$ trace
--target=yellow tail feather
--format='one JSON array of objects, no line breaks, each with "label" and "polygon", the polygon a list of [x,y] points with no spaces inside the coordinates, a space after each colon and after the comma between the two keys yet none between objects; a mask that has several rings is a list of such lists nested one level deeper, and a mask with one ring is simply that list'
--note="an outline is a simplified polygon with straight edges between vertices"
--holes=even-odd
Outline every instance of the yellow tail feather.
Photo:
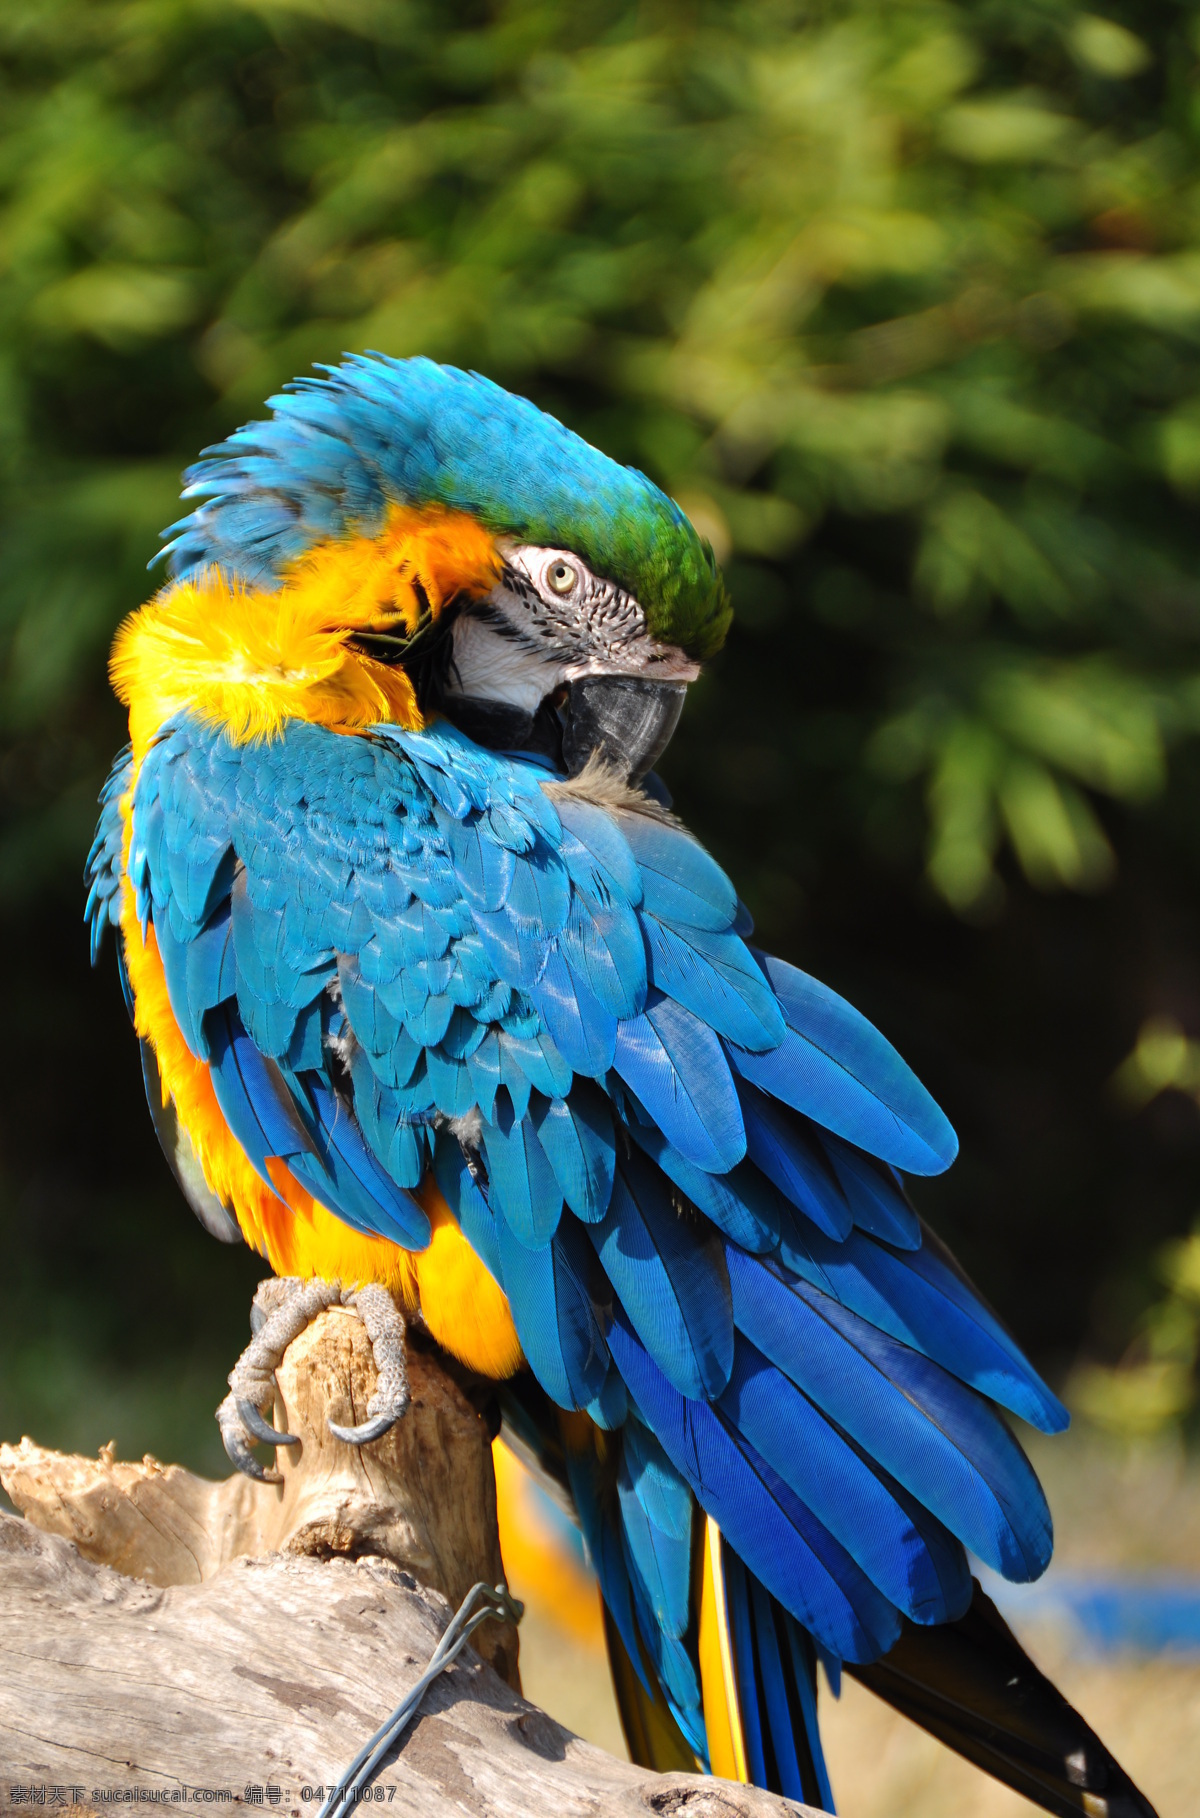
[{"label": "yellow tail feather", "polygon": [[699,1634],[699,1660],[704,1717],[712,1772],[717,1776],[746,1784],[749,1780],[728,1618],[721,1553],[721,1533],[712,1517],[705,1517]]}]

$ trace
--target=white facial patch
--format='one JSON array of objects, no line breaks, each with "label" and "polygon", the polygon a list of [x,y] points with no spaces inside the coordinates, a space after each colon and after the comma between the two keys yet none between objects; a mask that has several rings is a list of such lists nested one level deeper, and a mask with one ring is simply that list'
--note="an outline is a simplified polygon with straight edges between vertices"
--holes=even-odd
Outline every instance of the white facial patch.
[{"label": "white facial patch", "polygon": [[599,578],[570,550],[518,545],[507,550],[504,589],[524,607],[527,619],[537,639],[557,642],[565,651],[573,646],[577,661],[600,661],[649,642],[645,612],[637,600],[613,582]]},{"label": "white facial patch", "polygon": [[502,579],[483,603],[460,614],[453,626],[453,664],[447,684],[447,693],[504,704],[530,714],[562,684],[591,675],[621,675],[690,682],[700,671],[677,647],[657,643],[648,633],[645,613],[638,600],[614,583],[596,576],[573,551],[538,546],[501,544],[505,564]]},{"label": "white facial patch", "polygon": [[493,622],[464,613],[453,626],[453,664],[447,683],[447,693],[503,703],[533,715],[543,699],[557,688],[565,677],[564,665],[549,655],[545,658]]}]

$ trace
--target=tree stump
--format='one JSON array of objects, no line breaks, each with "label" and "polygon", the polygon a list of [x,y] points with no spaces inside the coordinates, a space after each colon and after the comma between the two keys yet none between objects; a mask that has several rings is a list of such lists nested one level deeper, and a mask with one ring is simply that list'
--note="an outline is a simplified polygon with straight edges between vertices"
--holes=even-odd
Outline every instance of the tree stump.
[{"label": "tree stump", "polygon": [[[412,1404],[403,1422],[360,1452],[332,1439],[325,1420],[359,1421],[375,1385],[370,1347],[357,1316],[333,1308],[292,1344],[279,1372],[276,1424],[302,1441],[278,1453],[282,1484],[265,1486],[238,1475],[217,1484],[148,1457],[140,1464],[118,1463],[107,1446],[96,1461],[48,1452],[29,1441],[0,1447],[0,1481],[26,1519],[0,1514],[0,1813],[33,1802],[99,1812],[134,1803],[276,1807],[296,1818],[314,1818],[319,1800],[425,1667],[441,1632],[472,1583],[502,1580],[489,1436],[482,1420],[434,1354],[410,1349]],[[470,1649],[435,1684],[369,1791],[401,1818],[440,1818],[453,1812],[500,1818],[578,1818],[655,1813],[690,1818],[761,1818],[804,1809],[770,1795],[693,1775],[654,1776],[585,1743],[519,1697],[516,1632],[507,1624],[484,1623]]]}]

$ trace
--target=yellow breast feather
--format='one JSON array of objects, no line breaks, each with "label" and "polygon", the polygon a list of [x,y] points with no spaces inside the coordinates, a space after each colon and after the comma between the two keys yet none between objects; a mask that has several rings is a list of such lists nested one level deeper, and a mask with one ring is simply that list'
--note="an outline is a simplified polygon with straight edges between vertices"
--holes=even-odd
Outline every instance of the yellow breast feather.
[{"label": "yellow breast feather", "polygon": [[[457,596],[490,591],[501,562],[492,538],[470,516],[441,508],[392,508],[383,533],[317,544],[293,565],[277,590],[255,589],[214,569],[171,585],[120,627],[110,660],[114,687],[129,708],[135,779],[146,750],[164,724],[183,710],[224,729],[235,744],[272,737],[292,718],[351,733],[385,722],[419,730],[422,721],[411,682],[403,669],[376,661],[353,645],[355,631],[411,638],[436,619]],[[436,1341],[471,1367],[494,1378],[510,1375],[523,1361],[506,1297],[471,1248],[432,1180],[417,1193],[434,1231],[427,1250],[413,1254],[383,1238],[357,1232],[313,1198],[277,1158],[266,1163],[276,1194],[262,1181],[228,1128],[215,1097],[208,1066],[188,1050],[171,1008],[152,926],[143,937],[128,881],[122,895],[122,933],[138,1032],[155,1050],[162,1088],[191,1139],[210,1188],[231,1208],[247,1241],[280,1274],[383,1283],[411,1313],[419,1308]],[[128,853],[131,792],[123,803]]]}]

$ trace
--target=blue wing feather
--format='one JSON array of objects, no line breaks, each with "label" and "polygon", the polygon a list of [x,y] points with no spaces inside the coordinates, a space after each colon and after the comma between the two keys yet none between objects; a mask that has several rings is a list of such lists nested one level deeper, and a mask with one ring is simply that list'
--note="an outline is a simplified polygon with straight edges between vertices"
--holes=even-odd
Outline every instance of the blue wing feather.
[{"label": "blue wing feather", "polygon": [[846,1237],[853,1227],[853,1217],[843,1190],[821,1145],[810,1131],[764,1093],[743,1084],[740,1099],[749,1158],[768,1180],[823,1233],[837,1240]]},{"label": "blue wing feather", "polygon": [[610,1355],[593,1300],[594,1258],[574,1219],[567,1214],[551,1243],[537,1249],[526,1249],[503,1220],[497,1230],[501,1278],[525,1356],[543,1388],[560,1407],[584,1408],[602,1393]]},{"label": "blue wing feather", "polygon": [[489,1202],[500,1213],[516,1238],[529,1250],[548,1245],[557,1229],[563,1203],[562,1192],[529,1116],[515,1116],[509,1107],[501,1106],[495,1122],[483,1124],[482,1132],[489,1182]]},{"label": "blue wing feather", "polygon": [[315,1152],[294,1156],[288,1166],[316,1196],[350,1222],[365,1230],[376,1230],[407,1249],[421,1249],[430,1242],[429,1220],[409,1194],[403,1191],[371,1152],[353,1115],[320,1074],[308,1074],[301,1080],[319,1137]]},{"label": "blue wing feather", "polygon": [[[258,1170],[276,1154],[345,1222],[413,1247],[429,1237],[409,1192],[430,1165],[465,1235],[507,1294],[527,1360],[550,1398],[624,1433],[608,1516],[589,1537],[622,1638],[639,1671],[644,1648],[684,1733],[701,1742],[689,1602],[692,1494],[715,1516],[748,1568],[745,1608],[758,1679],[759,1749],[790,1784],[812,1786],[814,1770],[780,1725],[810,1724],[811,1665],[787,1609],[831,1658],[870,1659],[890,1644],[900,1619],[941,1620],[963,1602],[963,1541],[1012,1577],[1036,1573],[1049,1551],[1049,1523],[1035,1478],[977,1390],[1053,1427],[1062,1412],[997,1322],[920,1228],[892,1169],[934,1173],[954,1155],[950,1127],[887,1041],[832,991],[741,944],[750,927],[723,872],[692,838],[660,815],[615,811],[552,789],[539,766],[480,750],[449,726],[354,741],[295,724],[268,745],[238,748],[183,721],[149,751],[138,780],[129,868],[140,915],[158,926],[169,992],[186,1039],[210,1056],[219,1103]],[[113,834],[103,823],[90,863],[92,924],[111,912]],[[443,1120],[480,1125],[470,1162]]]},{"label": "blue wing feather", "polygon": [[1015,1441],[987,1405],[933,1362],[881,1332],[803,1282],[791,1281],[770,1265],[727,1249],[737,1328],[874,1459],[936,1515],[952,1533],[994,1569],[1021,1583],[1039,1575],[1049,1561],[1052,1532],[1049,1513],[1038,1482]]},{"label": "blue wing feather", "polygon": [[657,992],[650,992],[644,1012],[618,1024],[613,1067],[647,1109],[675,1148],[697,1167],[722,1173],[736,1165],[745,1153],[746,1140],[739,1100],[716,1035],[690,1012]]},{"label": "blue wing feather", "polygon": [[586,1080],[578,1082],[567,1097],[533,1101],[531,1111],[540,1144],[553,1169],[562,1195],[573,1212],[584,1222],[594,1223],[604,1216],[610,1203],[615,1165],[615,1140],[611,1109],[601,1092]]},{"label": "blue wing feather", "polygon": [[931,1358],[978,1391],[1045,1432],[1059,1432],[1069,1423],[1067,1412],[1028,1363],[1009,1334],[956,1270],[942,1256],[937,1241],[926,1228],[920,1249],[899,1254],[859,1232],[840,1243],[794,1223],[781,1234],[780,1255],[785,1265],[871,1324]]},{"label": "blue wing feather", "polygon": [[288,1162],[315,1151],[314,1142],[277,1068],[261,1054],[242,1026],[233,1005],[223,1003],[205,1019],[212,1081],[218,1103],[231,1131],[264,1181],[274,1190],[265,1166],[267,1158],[277,1157]]},{"label": "blue wing feather", "polygon": [[888,1041],[862,1015],[831,990],[795,968],[764,954],[756,954],[779,999],[790,1032],[780,1047],[762,1056],[734,1050],[734,1062],[743,1076],[852,1143],[915,1175],[944,1172],[957,1154],[957,1139],[944,1115]]},{"label": "blue wing feather", "polygon": [[727,1383],[733,1360],[733,1313],[727,1273],[720,1242],[705,1221],[684,1217],[672,1202],[668,1183],[637,1153],[618,1162],[609,1208],[602,1222],[588,1226],[605,1271],[643,1343],[671,1383],[683,1394],[696,1397],[718,1395]]},{"label": "blue wing feather", "polygon": [[717,935],[689,929],[686,935],[648,915],[643,918],[650,958],[650,976],[655,986],[696,1015],[715,1032],[748,1049],[758,1051],[773,1049],[785,1039],[786,1027],[776,999],[739,939],[731,931]]},{"label": "blue wing feather", "polygon": [[601,1080],[613,1065],[618,1025],[616,1015],[599,1003],[584,981],[578,977],[556,946],[551,948],[540,976],[531,989],[531,995],[557,1048],[575,1072]]},{"label": "blue wing feather", "polygon": [[433,1160],[435,1176],[439,1187],[472,1247],[498,1283],[503,1280],[498,1223],[486,1199],[473,1179],[459,1144],[449,1133],[443,1130],[437,1134]]},{"label": "blue wing feather", "polygon": [[648,913],[670,924],[714,932],[731,928],[737,913],[737,897],[727,876],[698,842],[676,824],[651,816],[618,810],[613,817],[633,853],[640,871],[644,904]]},{"label": "blue wing feather", "polygon": [[585,983],[598,1003],[620,1019],[634,1015],[645,1003],[647,987],[646,948],[638,918],[627,904],[616,899],[603,908],[593,908],[577,893],[558,945],[573,973]]},{"label": "blue wing feather", "polygon": [[837,1539],[884,1595],[914,1621],[930,1624],[959,1618],[971,1602],[971,1579],[963,1550],[937,1522],[918,1523],[911,1504],[814,1404],[744,1338],[739,1338],[731,1381],[717,1403],[724,1414]]},{"label": "blue wing feather", "polygon": [[705,1401],[681,1396],[657,1367],[620,1312],[609,1334],[610,1349],[640,1412],[673,1463],[740,1555],[780,1601],[842,1660],[868,1660],[887,1649],[899,1634],[900,1615],[742,1436]]},{"label": "blue wing feather", "polygon": [[885,1241],[905,1250],[920,1248],[921,1236],[918,1219],[898,1185],[894,1175],[860,1150],[828,1133],[823,1133],[820,1140],[841,1186],[856,1226]]}]

